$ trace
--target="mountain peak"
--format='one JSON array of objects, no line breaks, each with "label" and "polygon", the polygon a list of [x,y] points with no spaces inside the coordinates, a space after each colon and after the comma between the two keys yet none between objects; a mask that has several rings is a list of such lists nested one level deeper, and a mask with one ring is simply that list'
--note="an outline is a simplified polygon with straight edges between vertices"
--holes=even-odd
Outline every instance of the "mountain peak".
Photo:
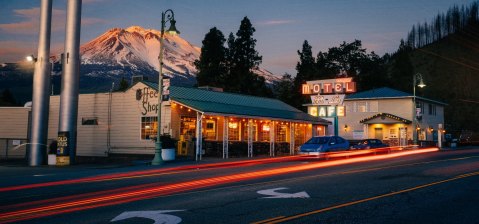
[{"label": "mountain peak", "polygon": [[[119,65],[123,67],[129,67],[135,70],[146,66],[153,70],[157,70],[159,66],[158,58],[160,46],[159,36],[160,32],[153,29],[146,29],[140,26],[132,26],[125,29],[119,28],[113,28],[82,46],[80,52],[83,64]],[[170,36],[165,36],[164,46],[165,50],[164,65],[164,72],[179,75],[192,75],[196,73],[196,69],[193,64],[200,54],[200,49],[194,46],[180,37],[171,38]]]}]

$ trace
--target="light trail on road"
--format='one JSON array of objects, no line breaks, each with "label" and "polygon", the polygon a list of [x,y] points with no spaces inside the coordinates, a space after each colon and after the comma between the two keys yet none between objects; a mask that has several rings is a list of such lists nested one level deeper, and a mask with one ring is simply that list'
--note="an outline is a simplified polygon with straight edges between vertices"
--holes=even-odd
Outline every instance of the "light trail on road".
[{"label": "light trail on road", "polygon": [[9,211],[0,213],[0,222],[5,223],[14,222],[31,219],[89,209],[148,199],[203,188],[265,177],[309,170],[347,164],[395,158],[408,155],[436,152],[439,148],[426,148],[418,150],[406,150],[391,154],[376,155],[339,160],[323,161],[315,163],[290,166],[265,170],[248,172],[188,181],[157,186],[154,184],[147,184],[117,189],[56,198],[18,204],[0,207],[0,210]]},{"label": "light trail on road", "polygon": [[166,172],[180,171],[184,171],[202,169],[208,169],[230,167],[250,166],[254,165],[271,163],[278,162],[282,162],[298,160],[302,156],[290,156],[286,157],[270,158],[240,161],[226,162],[222,162],[210,164],[190,165],[177,167],[167,168],[163,168],[151,170],[138,171],[104,175],[67,180],[56,181],[40,183],[21,185],[5,187],[0,188],[0,192],[4,192],[11,191],[29,189],[43,187],[55,186],[73,184],[94,182],[103,181],[110,181],[129,178],[137,178],[149,176],[162,175],[166,174]]}]

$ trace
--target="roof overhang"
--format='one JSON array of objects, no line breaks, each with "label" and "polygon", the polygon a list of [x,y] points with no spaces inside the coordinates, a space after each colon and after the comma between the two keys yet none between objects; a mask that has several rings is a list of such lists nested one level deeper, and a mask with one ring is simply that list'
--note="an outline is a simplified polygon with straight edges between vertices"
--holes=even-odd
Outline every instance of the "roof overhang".
[{"label": "roof overhang", "polygon": [[311,116],[307,113],[309,119],[295,119],[282,117],[268,116],[266,114],[258,115],[259,116],[241,113],[241,111],[235,111],[238,113],[227,113],[215,111],[202,110],[202,109],[193,105],[189,105],[188,103],[183,101],[180,99],[171,99],[174,103],[178,104],[196,111],[204,115],[209,116],[218,116],[233,117],[237,117],[255,119],[274,120],[278,120],[288,122],[311,123],[311,124],[320,125],[331,125],[332,123],[333,122],[327,120],[316,117]]},{"label": "roof overhang", "polygon": [[412,123],[412,121],[392,114],[386,113],[379,113],[377,114],[360,120],[360,123],[367,124],[395,124],[399,123],[408,124]]}]

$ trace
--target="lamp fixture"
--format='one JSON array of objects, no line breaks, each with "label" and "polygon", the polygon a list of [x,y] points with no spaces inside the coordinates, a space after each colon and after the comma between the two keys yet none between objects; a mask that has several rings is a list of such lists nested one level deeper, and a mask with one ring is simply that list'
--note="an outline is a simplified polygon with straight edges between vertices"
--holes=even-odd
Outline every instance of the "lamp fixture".
[{"label": "lamp fixture", "polygon": [[26,55],[26,60],[29,62],[36,62],[37,60],[37,58],[32,54],[27,56]]}]

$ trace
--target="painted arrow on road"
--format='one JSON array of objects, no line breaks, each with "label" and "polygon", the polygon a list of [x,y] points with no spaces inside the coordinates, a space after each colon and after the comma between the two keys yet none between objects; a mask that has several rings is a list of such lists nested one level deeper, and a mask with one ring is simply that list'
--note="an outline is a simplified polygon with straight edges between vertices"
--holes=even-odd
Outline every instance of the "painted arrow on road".
[{"label": "painted arrow on road", "polygon": [[180,217],[172,215],[166,214],[163,213],[174,212],[183,211],[185,210],[159,210],[155,211],[132,211],[124,212],[119,215],[110,221],[113,222],[131,218],[137,217],[150,219],[154,221],[154,224],[177,224],[181,222],[182,220]]},{"label": "painted arrow on road", "polygon": [[265,198],[310,198],[310,196],[305,191],[294,193],[286,193],[276,192],[276,191],[288,189],[289,188],[281,187],[280,188],[276,188],[263,190],[257,191],[257,193],[265,195],[271,195],[268,197],[262,197]]}]

